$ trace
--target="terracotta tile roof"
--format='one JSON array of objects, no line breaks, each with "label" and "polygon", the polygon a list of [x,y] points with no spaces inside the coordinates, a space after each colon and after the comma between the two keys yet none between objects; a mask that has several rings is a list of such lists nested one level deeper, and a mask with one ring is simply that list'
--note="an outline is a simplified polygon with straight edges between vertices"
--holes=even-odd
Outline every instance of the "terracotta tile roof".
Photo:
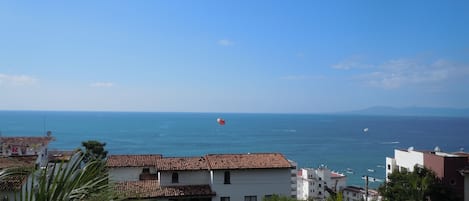
[{"label": "terracotta tile roof", "polygon": [[[0,157],[0,169],[19,167],[33,168],[35,165],[35,161],[36,163],[37,156],[15,156],[13,157]],[[0,181],[0,191],[14,191],[19,190],[26,180],[27,176],[23,175],[21,176],[12,176],[4,178]]]},{"label": "terracotta tile roof", "polygon": [[8,168],[13,167],[34,167],[36,162],[37,156],[12,156],[8,157],[0,157],[0,169]]},{"label": "terracotta tile roof", "polygon": [[108,167],[142,167],[155,166],[157,162],[157,160],[162,158],[162,155],[158,154],[153,154],[149,155],[112,155],[108,157],[106,165]]},{"label": "terracotta tile roof", "polygon": [[167,158],[163,158],[158,160],[156,166],[158,171],[164,171],[183,170],[208,170],[208,165],[205,158],[203,157],[169,157]]},{"label": "terracotta tile roof", "polygon": [[210,154],[206,156],[207,161],[208,159],[210,169],[260,169],[283,168],[291,168],[292,166],[290,162],[281,154],[277,153],[252,153],[250,154]]},{"label": "terracotta tile roof", "polygon": [[0,137],[0,142],[4,144],[11,145],[36,145],[38,144],[44,146],[55,139],[52,137],[47,136],[35,137],[30,136],[26,137],[22,136],[23,137]]},{"label": "terracotta tile roof", "polygon": [[21,176],[11,176],[0,180],[0,191],[16,191],[20,190],[23,185],[26,181],[27,180],[27,176],[23,176],[25,175]]},{"label": "terracotta tile roof", "polygon": [[132,181],[120,182],[116,183],[116,190],[123,193],[126,198],[150,198],[173,197],[210,197],[216,195],[211,189],[209,185],[198,185],[176,186],[169,186],[161,187],[157,180],[146,180],[144,181]]}]

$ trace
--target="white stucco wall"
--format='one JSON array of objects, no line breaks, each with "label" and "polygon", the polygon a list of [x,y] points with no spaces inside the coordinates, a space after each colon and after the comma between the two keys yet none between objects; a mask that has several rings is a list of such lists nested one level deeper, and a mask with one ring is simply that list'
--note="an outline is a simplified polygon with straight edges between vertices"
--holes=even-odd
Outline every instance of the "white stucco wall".
[{"label": "white stucco wall", "polygon": [[[111,181],[138,181],[139,179],[139,177],[142,172],[144,167],[124,167],[120,168],[110,168],[109,171],[109,176]],[[152,174],[156,174],[156,170],[154,167],[150,167],[150,173]]]},{"label": "white stucco wall", "polygon": [[386,181],[389,181],[388,176],[390,174],[396,169],[396,162],[394,158],[386,157],[386,168],[385,166],[386,172]]},{"label": "white stucco wall", "polygon": [[[207,169],[202,171],[161,171],[159,175],[160,175],[160,185],[162,186],[166,186],[187,185],[193,185],[210,184],[210,173]],[[177,183],[172,183],[172,173],[178,173],[179,178],[178,176],[179,182]]]},{"label": "white stucco wall", "polygon": [[230,200],[239,201],[243,201],[245,196],[257,196],[257,200],[261,201],[264,196],[275,194],[286,196],[291,196],[291,170],[286,168],[284,169],[280,169],[236,170],[229,170],[231,184],[224,184],[224,170],[217,170],[213,171],[213,177],[212,190],[216,192],[217,195],[212,200],[218,201],[222,197],[230,197]]},{"label": "white stucco wall", "polygon": [[8,197],[8,201],[14,201],[15,192],[11,191],[6,192],[4,191],[0,191],[0,200],[3,200],[5,197],[6,196]]},{"label": "white stucco wall", "polygon": [[405,151],[395,149],[395,157],[396,164],[397,166],[406,168],[410,171],[413,171],[416,164],[418,165],[422,165],[423,167],[424,161],[423,163],[424,157],[424,156],[422,152],[412,151],[413,150]]}]

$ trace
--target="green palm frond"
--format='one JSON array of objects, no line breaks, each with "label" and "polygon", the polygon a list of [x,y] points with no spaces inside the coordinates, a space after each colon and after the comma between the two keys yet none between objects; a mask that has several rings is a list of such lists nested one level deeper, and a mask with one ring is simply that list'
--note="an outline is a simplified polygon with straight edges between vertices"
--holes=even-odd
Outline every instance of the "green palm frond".
[{"label": "green palm frond", "polygon": [[80,152],[76,154],[67,162],[56,163],[37,170],[23,168],[5,169],[0,172],[0,180],[14,176],[29,176],[28,181],[15,196],[15,199],[21,201],[71,201],[104,200],[117,200],[112,185],[108,180],[108,174],[105,167],[105,161],[101,160],[90,160],[85,163],[83,154]]}]

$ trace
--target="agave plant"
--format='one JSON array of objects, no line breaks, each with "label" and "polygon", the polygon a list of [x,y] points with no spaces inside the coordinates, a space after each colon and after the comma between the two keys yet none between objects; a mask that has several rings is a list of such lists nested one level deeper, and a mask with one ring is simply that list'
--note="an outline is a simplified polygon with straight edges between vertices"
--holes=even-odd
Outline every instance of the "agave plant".
[{"label": "agave plant", "polygon": [[105,164],[103,160],[93,160],[84,162],[84,156],[81,152],[77,152],[68,162],[64,161],[50,165],[46,167],[35,170],[24,168],[5,169],[0,172],[0,180],[6,178],[14,176],[29,176],[29,178],[21,190],[15,194],[14,200],[23,201],[87,201],[98,200],[102,201],[109,200],[116,200],[116,195],[113,190],[114,189],[108,181],[108,175],[105,168]]}]

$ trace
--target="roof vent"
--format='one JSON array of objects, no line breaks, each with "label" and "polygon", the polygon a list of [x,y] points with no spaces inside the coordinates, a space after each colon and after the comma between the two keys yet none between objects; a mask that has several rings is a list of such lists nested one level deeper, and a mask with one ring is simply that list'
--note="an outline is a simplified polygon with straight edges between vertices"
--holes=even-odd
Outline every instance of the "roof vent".
[{"label": "roof vent", "polygon": [[441,150],[439,146],[436,146],[434,149],[435,152],[441,152]]}]

